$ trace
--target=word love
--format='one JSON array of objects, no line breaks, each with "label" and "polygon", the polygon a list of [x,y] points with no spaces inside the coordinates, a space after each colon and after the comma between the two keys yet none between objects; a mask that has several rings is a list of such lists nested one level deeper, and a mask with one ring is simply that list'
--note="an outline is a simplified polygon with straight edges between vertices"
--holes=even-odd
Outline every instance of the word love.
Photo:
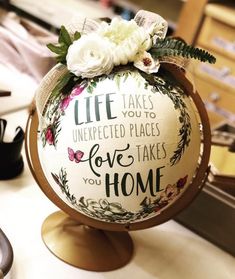
[{"label": "word love", "polygon": [[113,168],[115,164],[122,167],[127,167],[131,166],[134,162],[134,157],[131,155],[124,155],[126,151],[128,151],[130,147],[130,144],[126,144],[128,145],[123,149],[115,149],[112,153],[108,152],[103,156],[99,155],[100,146],[99,144],[95,144],[90,150],[88,159],[82,160],[80,161],[83,162],[88,162],[91,170],[97,177],[101,177],[99,170],[105,163],[109,168]]}]

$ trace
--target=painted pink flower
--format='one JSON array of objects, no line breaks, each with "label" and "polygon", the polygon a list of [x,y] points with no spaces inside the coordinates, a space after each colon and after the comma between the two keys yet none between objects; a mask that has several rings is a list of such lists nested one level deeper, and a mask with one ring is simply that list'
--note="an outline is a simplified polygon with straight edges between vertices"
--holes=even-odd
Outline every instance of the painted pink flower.
[{"label": "painted pink flower", "polygon": [[60,109],[63,111],[68,107],[70,102],[70,101],[73,99],[69,97],[71,96],[68,96],[63,99],[62,100],[60,104]]},{"label": "painted pink flower", "polygon": [[63,111],[65,111],[74,97],[79,95],[80,94],[81,94],[85,87],[77,86],[75,87],[74,87],[70,95],[62,99],[61,103],[60,104],[60,109]]},{"label": "painted pink flower", "polygon": [[166,188],[165,189],[164,193],[166,198],[169,200],[171,200],[175,198],[178,194],[179,193],[179,189],[176,187],[175,186],[175,185],[168,184]]},{"label": "painted pink flower", "polygon": [[76,96],[80,95],[84,89],[86,87],[78,86],[80,85],[76,86],[75,86],[72,91],[70,97],[74,98]]},{"label": "painted pink flower", "polygon": [[177,188],[182,189],[186,183],[187,181],[188,175],[184,176],[186,177],[180,178],[177,182]]},{"label": "painted pink flower", "polygon": [[53,145],[54,143],[54,136],[53,131],[51,127],[48,127],[46,131],[45,136],[46,140],[49,145]]}]

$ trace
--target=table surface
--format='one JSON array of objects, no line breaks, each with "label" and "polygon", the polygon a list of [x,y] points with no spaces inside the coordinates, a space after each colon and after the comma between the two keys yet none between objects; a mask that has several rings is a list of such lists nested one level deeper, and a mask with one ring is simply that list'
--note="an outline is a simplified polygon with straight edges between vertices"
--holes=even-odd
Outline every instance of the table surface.
[{"label": "table surface", "polygon": [[[78,278],[89,279],[98,278],[111,279],[128,278],[134,275],[134,279],[231,279],[235,278],[235,258],[229,254],[193,233],[172,220],[153,228],[130,233],[134,243],[135,251],[131,262],[124,267],[115,271],[107,272],[90,272],[73,267],[63,262],[50,253],[44,244],[41,238],[41,226],[46,217],[51,213],[59,209],[52,202],[47,199],[35,182],[28,168],[23,149],[25,167],[24,172],[18,177],[14,179],[5,181],[0,181],[0,226],[11,242],[14,250],[14,260],[12,268],[6,278],[19,279],[48,279],[52,278],[63,279],[71,279]],[[5,116],[8,121],[8,129],[13,129],[19,125],[25,127],[27,116],[27,110],[22,110]]]}]

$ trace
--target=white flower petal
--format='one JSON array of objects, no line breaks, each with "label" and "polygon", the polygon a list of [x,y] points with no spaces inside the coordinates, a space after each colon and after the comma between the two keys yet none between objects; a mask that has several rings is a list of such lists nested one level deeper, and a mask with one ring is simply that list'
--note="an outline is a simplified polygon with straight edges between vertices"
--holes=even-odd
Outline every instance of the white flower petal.
[{"label": "white flower petal", "polygon": [[143,71],[150,74],[151,73],[157,73],[159,69],[160,65],[160,64],[159,60],[157,60],[153,59],[150,53],[144,52],[142,53],[136,57],[136,59],[134,62],[134,66],[142,71]]},{"label": "white flower petal", "polygon": [[113,62],[112,45],[100,36],[96,34],[91,34],[87,35],[83,35],[80,39],[76,41],[69,47],[66,59],[67,59],[67,64],[68,70],[78,76],[82,76],[84,78],[90,78],[92,77],[110,73],[114,65]]},{"label": "white flower petal", "polygon": [[150,48],[151,43],[151,39],[149,33],[143,28],[138,26],[134,20],[128,21],[118,18],[114,18],[109,25],[101,25],[97,33],[107,39],[107,41],[112,42],[113,46],[112,50],[114,58],[114,65],[126,64],[129,62],[133,62],[138,52],[142,52]]}]

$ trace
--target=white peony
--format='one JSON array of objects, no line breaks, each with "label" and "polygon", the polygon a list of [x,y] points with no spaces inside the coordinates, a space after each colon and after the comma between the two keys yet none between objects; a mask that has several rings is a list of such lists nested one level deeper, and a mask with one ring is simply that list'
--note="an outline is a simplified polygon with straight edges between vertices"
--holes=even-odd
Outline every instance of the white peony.
[{"label": "white peony", "polygon": [[153,59],[150,53],[146,52],[142,52],[144,53],[139,54],[134,62],[134,66],[139,69],[145,72],[150,74],[151,73],[157,73],[159,69],[160,65],[160,64],[159,60]]},{"label": "white peony", "polygon": [[68,70],[75,74],[77,76],[82,76],[82,78],[92,78],[104,74],[109,74],[114,66],[113,62],[112,45],[111,43],[103,38],[97,34],[93,33],[88,35],[84,35],[78,40],[74,41],[72,45],[69,47],[66,59],[67,61],[67,66]]},{"label": "white peony", "polygon": [[152,45],[152,41],[150,37],[149,33],[146,32],[144,28],[138,26],[134,20],[128,21],[119,18],[114,18],[109,25],[103,22],[100,27],[97,31],[97,33],[107,39],[112,45],[113,56],[114,66],[120,65],[124,65],[135,60],[137,54],[149,49]]}]

